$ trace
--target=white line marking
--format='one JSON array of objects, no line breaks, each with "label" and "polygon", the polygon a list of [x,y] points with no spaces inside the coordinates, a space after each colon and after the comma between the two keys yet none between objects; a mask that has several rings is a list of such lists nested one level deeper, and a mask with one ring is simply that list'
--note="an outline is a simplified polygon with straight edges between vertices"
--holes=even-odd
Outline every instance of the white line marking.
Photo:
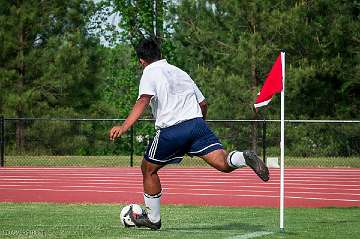
[{"label": "white line marking", "polygon": [[[59,176],[69,178],[122,178],[131,178],[129,177],[137,178],[142,176],[140,173],[136,174],[74,174],[69,174],[71,173],[63,174],[54,173],[48,174],[42,173],[41,175],[35,174],[22,174],[2,175],[2,178],[30,178],[34,177],[41,178],[59,178]],[[324,179],[324,177],[285,177],[286,181],[298,182],[296,181],[305,182],[311,182],[315,180],[312,179],[321,179],[316,182],[327,182],[325,183],[334,182],[344,182],[342,181],[351,182],[360,182],[359,176],[353,176],[349,177],[349,175],[344,175],[340,177],[335,177]],[[182,174],[184,180],[205,179],[217,180],[220,176],[220,180],[229,181],[250,180],[254,179],[254,174],[244,175],[234,175],[230,176],[224,175],[201,175],[193,176],[198,173],[196,171],[190,176]],[[159,175],[164,179],[177,177],[180,175],[176,174],[171,175],[167,174],[162,174],[160,171]],[[271,181],[278,181],[278,178],[276,178]]]},{"label": "white line marking", "polygon": [[[4,188],[0,188],[1,190],[22,191],[42,191],[63,192],[86,192],[107,193],[128,193],[143,194],[143,192],[141,191],[134,192],[136,191],[131,192],[128,190],[84,190],[86,189],[80,190],[76,190],[54,189],[43,188],[35,189],[26,189]],[[191,196],[214,196],[235,197],[255,197],[260,198],[258,197],[267,198],[279,198],[279,196],[265,195],[250,194],[244,195],[235,194],[229,195],[231,194],[211,193],[197,193],[199,194],[192,193],[184,193],[166,192],[167,195],[178,195],[182,196],[186,195]],[[303,197],[289,196],[285,196],[285,198],[297,199],[314,200],[334,201],[351,202],[360,202],[360,200],[343,199],[339,198],[311,198]]]},{"label": "white line marking", "polygon": [[258,231],[256,232],[250,233],[242,235],[235,236],[226,238],[227,239],[249,239],[263,236],[273,234],[273,232],[262,231]]},{"label": "white line marking", "polygon": [[[67,171],[69,170],[74,171],[78,171],[79,169],[89,171],[110,171],[125,170],[127,171],[138,170],[141,168],[139,167],[128,168],[124,167],[112,168],[111,169],[107,168],[97,167],[56,167],[28,167],[9,167],[1,168],[0,171],[12,170],[15,171],[25,171],[23,170],[30,171],[35,170],[44,171],[48,170],[49,171],[54,171],[63,170]],[[290,172],[290,171],[301,172],[311,174],[314,172],[324,173],[325,172],[356,172],[360,173],[360,169],[354,168],[289,168],[285,169]],[[205,172],[214,171],[214,169],[204,166],[206,167],[200,167],[184,168],[178,169],[180,168],[167,168],[163,171],[180,172],[187,172],[200,171]],[[270,169],[274,172],[279,172],[279,169]]]},{"label": "white line marking", "polygon": [[[43,181],[64,182],[74,182],[75,179],[67,178],[60,179],[58,178],[28,178],[24,179],[20,178],[15,178],[9,179],[3,178],[5,179],[0,179],[0,181],[35,181],[39,182]],[[129,180],[103,179],[104,180],[98,179],[93,179],[79,178],[76,182],[116,182],[120,183],[121,182],[125,182],[130,183],[134,181]],[[286,187],[294,186],[298,185],[303,186],[329,186],[329,182],[319,183],[291,183],[289,179],[286,184]],[[216,181],[196,181],[196,183],[206,185],[227,184],[227,187],[232,186],[228,180],[223,180],[219,179]],[[263,183],[259,181],[245,182],[248,184],[260,185],[264,185],[263,187],[273,186],[272,185],[276,186],[279,184],[273,180],[271,182]],[[360,184],[335,184],[331,183],[331,188],[340,187],[340,189],[344,189],[344,187],[360,187]],[[172,180],[167,179],[163,179],[163,183],[177,183],[180,181],[176,179]],[[235,180],[238,182],[244,182],[244,180],[236,180],[235,178],[233,183],[236,183]],[[184,183],[186,182],[183,178],[182,181]],[[195,180],[188,180],[192,182]]]},{"label": "white line marking", "polygon": [[[0,187],[21,186],[25,187],[44,186],[63,187],[95,187],[93,188],[101,187],[102,189],[111,188],[137,188],[142,186],[142,183],[138,182],[100,182],[101,183],[93,182],[72,182],[72,186],[64,185],[58,183],[54,185],[54,182],[22,182],[16,181],[9,184],[0,184]],[[338,188],[333,187],[321,188],[294,187],[293,187],[287,186],[287,194],[295,194],[301,192],[297,190],[311,190],[302,192],[300,193],[319,194],[330,194],[349,195],[353,195],[355,196],[360,194],[352,192],[360,192],[360,189]],[[183,184],[181,185],[172,185],[172,187],[164,187],[164,189],[173,189],[177,190],[185,188],[193,190],[202,190],[207,191],[206,186],[211,187],[207,190],[216,191],[218,189],[213,189],[213,185],[189,184]],[[232,190],[225,190],[219,189],[219,191],[242,191],[241,188],[244,191],[259,192],[259,190],[263,190],[265,188],[262,186],[246,186],[236,185],[234,186],[226,186],[229,188],[235,188]],[[270,190],[274,190],[270,192],[277,193],[278,191],[278,187],[266,187],[265,189]],[[336,192],[319,192],[319,190],[330,190]],[[295,188],[295,191],[290,191],[291,188]],[[310,191],[312,190],[316,190],[316,192]],[[163,184],[166,185],[166,183]]]},{"label": "white line marking", "polygon": [[[163,187],[163,189],[168,190],[176,190],[183,189],[185,186],[187,191],[194,191],[221,192],[236,192],[257,193],[271,193],[275,194],[279,191],[273,190],[262,190],[240,189],[219,189],[207,188],[209,189],[201,188],[192,188],[195,186],[191,186],[182,185],[182,187]],[[52,189],[77,188],[81,189],[82,188],[87,188],[97,190],[120,189],[118,190],[129,189],[136,190],[143,185],[141,184],[132,184],[134,185],[119,186],[121,185],[112,186],[108,186],[86,185],[53,185]],[[301,194],[333,195],[352,196],[360,196],[360,194],[353,193],[329,192],[319,192],[299,191],[291,192],[287,191],[286,193],[287,195],[294,194],[296,195]],[[27,187],[31,186],[31,189],[37,189],[33,187],[43,187],[47,185],[36,184],[34,185],[12,184],[0,184],[0,187],[11,189],[11,187]],[[27,188],[21,188],[24,189],[29,189]]]}]

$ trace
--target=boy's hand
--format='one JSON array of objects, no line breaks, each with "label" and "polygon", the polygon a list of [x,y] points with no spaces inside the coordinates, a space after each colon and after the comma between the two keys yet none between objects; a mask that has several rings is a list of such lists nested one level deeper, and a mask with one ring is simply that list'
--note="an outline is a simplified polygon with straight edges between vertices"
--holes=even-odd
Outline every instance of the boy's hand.
[{"label": "boy's hand", "polygon": [[131,112],[127,118],[123,123],[121,126],[114,126],[110,131],[109,136],[110,140],[114,140],[119,137],[129,129],[139,118],[149,104],[150,101],[152,97],[152,95],[148,95],[144,94],[140,96],[140,97],[136,102]]},{"label": "boy's hand", "polygon": [[124,133],[122,126],[114,126],[110,131],[109,135],[110,139],[110,140],[114,140],[119,137]]}]

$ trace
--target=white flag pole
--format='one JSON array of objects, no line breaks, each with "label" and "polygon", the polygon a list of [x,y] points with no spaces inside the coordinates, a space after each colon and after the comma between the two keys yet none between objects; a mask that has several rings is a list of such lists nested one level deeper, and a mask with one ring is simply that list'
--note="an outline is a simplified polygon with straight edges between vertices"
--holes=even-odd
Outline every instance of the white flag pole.
[{"label": "white flag pole", "polygon": [[281,52],[282,73],[282,77],[283,89],[281,93],[281,134],[280,147],[281,151],[280,164],[280,232],[284,232],[284,156],[285,144],[284,140],[285,130],[285,116],[284,118],[285,112],[284,106],[285,86],[285,52]]}]

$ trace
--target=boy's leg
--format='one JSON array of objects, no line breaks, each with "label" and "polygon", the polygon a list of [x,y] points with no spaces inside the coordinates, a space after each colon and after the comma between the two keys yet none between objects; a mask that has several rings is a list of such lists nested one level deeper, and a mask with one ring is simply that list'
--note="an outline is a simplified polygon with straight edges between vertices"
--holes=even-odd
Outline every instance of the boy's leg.
[{"label": "boy's leg", "polygon": [[143,160],[141,166],[141,168],[143,176],[143,182],[144,192],[150,195],[155,195],[161,192],[161,186],[160,179],[157,173],[159,169],[163,167],[165,165],[162,165],[154,164],[144,159]]},{"label": "boy's leg", "polygon": [[136,226],[141,227],[147,227],[157,231],[161,227],[160,210],[161,186],[160,179],[157,173],[159,169],[163,167],[163,165],[154,164],[144,159],[143,159],[141,167],[143,178],[144,197],[144,201],[146,208],[146,213],[136,218],[133,215],[130,211],[130,217]]},{"label": "boy's leg", "polygon": [[161,186],[160,179],[157,173],[159,169],[170,163],[176,163],[180,162],[185,153],[186,143],[188,140],[191,129],[188,125],[192,122],[185,122],[166,128],[158,130],[152,141],[150,142],[144,155],[144,158],[142,162],[141,168],[143,176],[144,200],[147,212],[140,220],[135,218],[133,220],[136,226],[143,226],[155,229],[159,229],[161,225],[160,214],[160,200],[162,191]]},{"label": "boy's leg", "polygon": [[230,167],[228,163],[227,164],[226,159],[228,155],[226,151],[222,149],[217,149],[205,155],[201,156],[200,157],[210,165],[216,169],[218,170],[226,173],[231,172],[237,168]]},{"label": "boy's leg", "polygon": [[255,173],[264,181],[269,181],[269,173],[268,169],[264,163],[254,152],[250,151],[238,152],[240,151],[233,151],[228,154],[225,150],[221,149],[217,149],[205,155],[199,156],[203,159],[209,164],[220,171],[228,173],[238,168],[244,167],[246,165],[252,168]]},{"label": "boy's leg", "polygon": [[161,187],[160,179],[157,173],[159,169],[163,167],[163,165],[154,164],[144,159],[142,162],[141,168],[143,176],[144,199],[144,200],[148,215],[150,221],[155,223],[160,221],[160,201],[162,188]]}]

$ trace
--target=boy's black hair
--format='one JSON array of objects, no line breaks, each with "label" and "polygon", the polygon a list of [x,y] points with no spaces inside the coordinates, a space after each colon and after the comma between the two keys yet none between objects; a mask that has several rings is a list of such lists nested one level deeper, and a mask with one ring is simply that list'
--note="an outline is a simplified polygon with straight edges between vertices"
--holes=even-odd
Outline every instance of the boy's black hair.
[{"label": "boy's black hair", "polygon": [[137,45],[136,50],[137,57],[140,59],[142,59],[149,63],[151,63],[153,62],[161,59],[161,52],[160,48],[158,44],[155,39],[149,38],[151,39],[144,39]]}]

